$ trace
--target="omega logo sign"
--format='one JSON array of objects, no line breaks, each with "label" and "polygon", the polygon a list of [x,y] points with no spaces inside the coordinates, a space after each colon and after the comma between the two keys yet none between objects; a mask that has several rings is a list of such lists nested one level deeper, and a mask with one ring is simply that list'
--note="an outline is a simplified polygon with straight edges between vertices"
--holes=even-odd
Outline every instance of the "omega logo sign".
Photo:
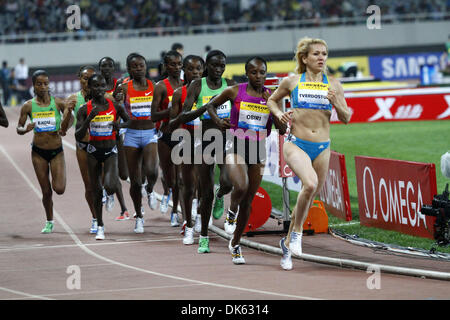
[{"label": "omega logo sign", "polygon": [[412,181],[396,180],[386,180],[382,177],[377,181],[374,179],[371,168],[365,165],[363,173],[363,193],[364,203],[363,213],[367,219],[371,219],[378,220],[382,219],[385,223],[408,225],[417,228],[422,226],[427,228],[425,216],[419,211],[423,203],[421,188],[419,182],[415,185]]}]

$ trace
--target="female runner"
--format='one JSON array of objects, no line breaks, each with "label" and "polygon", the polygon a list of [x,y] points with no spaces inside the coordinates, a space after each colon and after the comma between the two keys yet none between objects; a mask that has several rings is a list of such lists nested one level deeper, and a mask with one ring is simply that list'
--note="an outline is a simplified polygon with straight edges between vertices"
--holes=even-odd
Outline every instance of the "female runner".
[{"label": "female runner", "polygon": [[[31,131],[34,131],[31,156],[33,165],[42,193],[42,202],[45,210],[47,221],[41,233],[50,233],[54,230],[53,211],[53,204],[52,197],[53,191],[60,196],[64,193],[66,185],[66,175],[64,154],[61,136],[65,135],[70,123],[72,117],[71,113],[72,109],[66,105],[62,99],[51,96],[49,89],[49,77],[45,70],[38,70],[32,74],[32,82],[35,94],[35,98],[29,100],[22,106],[16,130],[19,135],[23,135]],[[25,127],[28,116],[31,122]]]},{"label": "female runner", "polygon": [[[285,124],[291,123],[290,133],[283,148],[284,158],[289,166],[302,182],[302,188],[298,196],[296,205],[293,210],[288,235],[279,242],[284,254],[280,263],[283,269],[288,270],[292,269],[291,252],[299,257],[302,253],[302,226],[315,197],[320,191],[327,176],[330,156],[330,120],[332,107],[335,107],[339,120],[346,124],[349,122],[351,114],[345,100],[342,86],[338,80],[327,76],[326,65],[328,54],[328,48],[326,42],[320,39],[303,38],[298,43],[295,57],[297,65],[295,74],[284,79],[268,101],[268,106],[274,117]],[[283,113],[278,106],[278,102],[290,94],[292,110]]]}]

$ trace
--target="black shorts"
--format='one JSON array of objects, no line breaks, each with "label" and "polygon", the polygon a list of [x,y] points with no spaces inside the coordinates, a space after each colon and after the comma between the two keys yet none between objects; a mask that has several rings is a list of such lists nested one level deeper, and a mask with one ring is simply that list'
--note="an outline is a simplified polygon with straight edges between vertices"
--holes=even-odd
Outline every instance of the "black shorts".
[{"label": "black shorts", "polygon": [[80,149],[87,152],[87,148],[88,144],[89,143],[85,142],[76,141],[76,146]]},{"label": "black shorts", "polygon": [[233,137],[232,140],[227,140],[225,154],[236,154],[240,156],[244,160],[246,165],[256,164],[260,164],[266,161],[266,141],[267,140],[263,139],[259,141],[255,141],[247,139],[238,139],[237,137]]},{"label": "black shorts", "polygon": [[99,148],[95,147],[91,144],[87,144],[87,152],[89,155],[94,157],[97,161],[101,163],[105,162],[108,158],[112,156],[117,155],[118,151],[116,144],[115,146],[111,148]]},{"label": "black shorts", "polygon": [[171,133],[167,133],[161,132],[161,136],[159,139],[159,141],[161,141],[165,143],[171,149],[173,149],[181,140],[181,136],[179,141],[174,141],[170,138],[172,138],[172,134]]},{"label": "black shorts", "polygon": [[56,149],[49,150],[45,149],[42,149],[32,144],[32,151],[39,155],[40,157],[44,159],[48,162],[51,162],[59,153],[63,152],[63,148],[62,146]]}]

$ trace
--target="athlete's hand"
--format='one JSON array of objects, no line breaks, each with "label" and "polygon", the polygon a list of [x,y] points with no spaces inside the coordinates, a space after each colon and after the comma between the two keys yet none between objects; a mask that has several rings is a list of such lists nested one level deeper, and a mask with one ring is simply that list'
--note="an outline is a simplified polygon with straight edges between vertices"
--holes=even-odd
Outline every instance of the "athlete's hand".
[{"label": "athlete's hand", "polygon": [[336,91],[332,89],[329,89],[328,91],[327,98],[330,102],[332,105],[336,105],[337,99],[336,95]]},{"label": "athlete's hand", "polygon": [[60,129],[58,132],[59,135],[63,137],[64,136],[66,135],[66,131],[64,131]]},{"label": "athlete's hand", "polygon": [[288,111],[283,113],[278,116],[278,120],[283,124],[286,125],[291,121],[293,112],[295,112],[292,110],[288,110]]},{"label": "athlete's hand", "polygon": [[231,128],[231,124],[229,120],[230,119],[220,119],[218,123],[216,123],[219,129],[223,131],[224,130]]},{"label": "athlete's hand", "polygon": [[30,132],[31,131],[34,129],[36,124],[34,123],[29,123],[26,128],[26,132]]}]

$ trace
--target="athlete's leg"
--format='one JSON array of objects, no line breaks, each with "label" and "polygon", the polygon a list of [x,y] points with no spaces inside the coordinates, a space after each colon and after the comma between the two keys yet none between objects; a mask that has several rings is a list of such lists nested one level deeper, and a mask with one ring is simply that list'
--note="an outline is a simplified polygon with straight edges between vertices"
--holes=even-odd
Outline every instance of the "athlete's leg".
[{"label": "athlete's leg", "polygon": [[245,174],[247,178],[246,183],[242,183],[242,178],[240,179],[241,183],[238,188],[241,188],[242,193],[244,194],[239,203],[239,212],[237,220],[236,227],[231,244],[234,246],[239,245],[241,237],[247,225],[250,216],[251,210],[251,204],[258,189],[260,185],[262,178],[261,172],[264,167],[264,164],[253,164],[248,166],[244,164],[241,164],[236,166],[243,167],[240,174]]},{"label": "athlete's leg", "polygon": [[132,199],[134,207],[137,217],[142,218],[141,208],[142,204],[142,196],[141,192],[142,180],[142,150],[137,148],[124,146],[126,154],[127,162],[130,181],[130,195]]},{"label": "athlete's leg", "polygon": [[53,221],[53,212],[52,189],[49,177],[49,166],[48,162],[32,150],[32,162],[39,184],[41,188],[42,196],[42,202],[45,210],[47,221]]},{"label": "athlete's leg", "polygon": [[93,200],[95,213],[98,224],[98,226],[104,226],[102,218],[102,210],[103,206],[102,202],[103,192],[102,177],[103,167],[102,163],[99,163],[95,157],[91,155],[88,155],[88,168],[89,178],[93,195]]},{"label": "athlete's leg", "polygon": [[84,185],[85,189],[85,197],[93,218],[94,219],[96,218],[95,213],[93,202],[93,192],[92,187],[89,180],[88,167],[88,159],[87,161],[88,156],[87,152],[77,147],[76,150],[76,154],[80,171]]},{"label": "athlete's leg", "polygon": [[61,195],[65,192],[66,184],[66,172],[64,152],[62,151],[55,156],[49,163],[52,180],[52,188],[56,194]]}]

